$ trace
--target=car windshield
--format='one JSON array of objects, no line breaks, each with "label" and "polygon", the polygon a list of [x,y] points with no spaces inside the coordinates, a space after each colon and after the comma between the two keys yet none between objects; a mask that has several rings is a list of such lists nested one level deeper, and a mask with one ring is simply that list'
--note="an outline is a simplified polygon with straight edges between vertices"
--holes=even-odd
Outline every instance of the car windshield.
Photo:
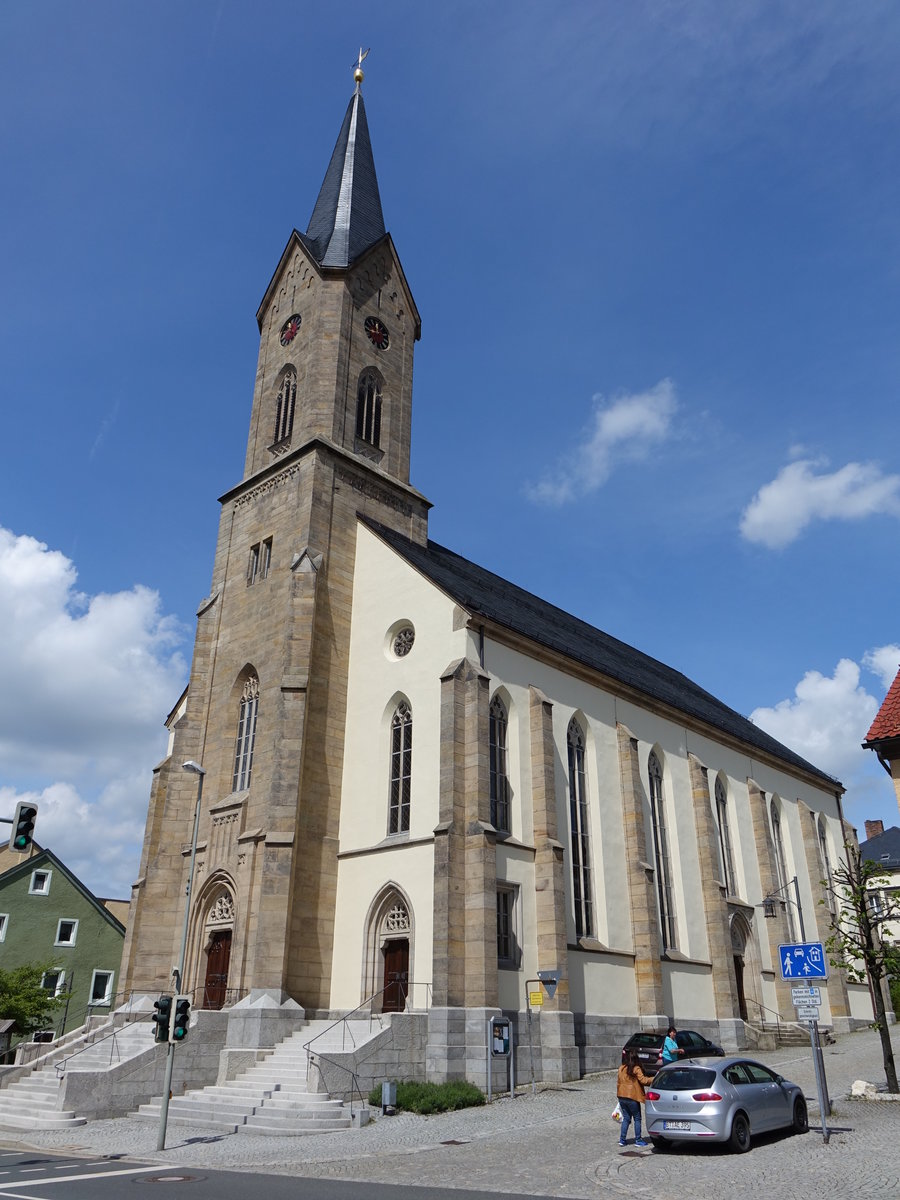
[{"label": "car windshield", "polygon": [[715,1071],[698,1067],[682,1066],[678,1066],[659,1072],[653,1085],[658,1089],[663,1088],[668,1090],[683,1091],[705,1090],[711,1088],[716,1078]]}]

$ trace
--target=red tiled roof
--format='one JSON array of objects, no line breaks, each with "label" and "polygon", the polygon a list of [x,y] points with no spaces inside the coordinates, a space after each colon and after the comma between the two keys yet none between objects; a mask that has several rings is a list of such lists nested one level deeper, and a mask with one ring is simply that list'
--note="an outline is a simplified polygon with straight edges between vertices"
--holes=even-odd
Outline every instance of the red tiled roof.
[{"label": "red tiled roof", "polygon": [[866,736],[865,743],[900,737],[900,670],[894,680]]}]

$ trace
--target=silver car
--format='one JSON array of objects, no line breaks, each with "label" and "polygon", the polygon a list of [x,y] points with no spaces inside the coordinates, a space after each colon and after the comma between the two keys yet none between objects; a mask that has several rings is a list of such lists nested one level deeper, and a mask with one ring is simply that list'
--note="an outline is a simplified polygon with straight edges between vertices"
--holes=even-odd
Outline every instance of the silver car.
[{"label": "silver car", "polygon": [[649,1135],[656,1150],[665,1150],[674,1142],[701,1141],[726,1142],[737,1152],[749,1151],[752,1135],[788,1127],[798,1134],[808,1131],[807,1104],[801,1088],[761,1063],[741,1057],[730,1057],[714,1062],[681,1061],[661,1069],[647,1088],[645,1111],[645,1136]]}]

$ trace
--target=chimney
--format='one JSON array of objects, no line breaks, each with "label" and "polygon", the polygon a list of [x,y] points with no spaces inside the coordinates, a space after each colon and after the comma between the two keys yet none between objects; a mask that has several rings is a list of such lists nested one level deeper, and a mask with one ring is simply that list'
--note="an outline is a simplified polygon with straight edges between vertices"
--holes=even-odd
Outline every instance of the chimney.
[{"label": "chimney", "polygon": [[866,841],[880,835],[884,832],[883,822],[880,820],[865,820]]}]

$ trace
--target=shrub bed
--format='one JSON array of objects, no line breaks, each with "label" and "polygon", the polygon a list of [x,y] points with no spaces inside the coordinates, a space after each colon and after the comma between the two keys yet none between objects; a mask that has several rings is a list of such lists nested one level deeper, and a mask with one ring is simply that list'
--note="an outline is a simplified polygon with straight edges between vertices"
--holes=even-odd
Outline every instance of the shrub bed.
[{"label": "shrub bed", "polygon": [[[423,1115],[456,1110],[485,1104],[485,1094],[473,1084],[463,1081],[452,1081],[444,1083],[402,1082],[397,1081],[396,1109]],[[381,1107],[381,1085],[371,1089],[368,1098],[370,1105],[377,1108]]]}]

